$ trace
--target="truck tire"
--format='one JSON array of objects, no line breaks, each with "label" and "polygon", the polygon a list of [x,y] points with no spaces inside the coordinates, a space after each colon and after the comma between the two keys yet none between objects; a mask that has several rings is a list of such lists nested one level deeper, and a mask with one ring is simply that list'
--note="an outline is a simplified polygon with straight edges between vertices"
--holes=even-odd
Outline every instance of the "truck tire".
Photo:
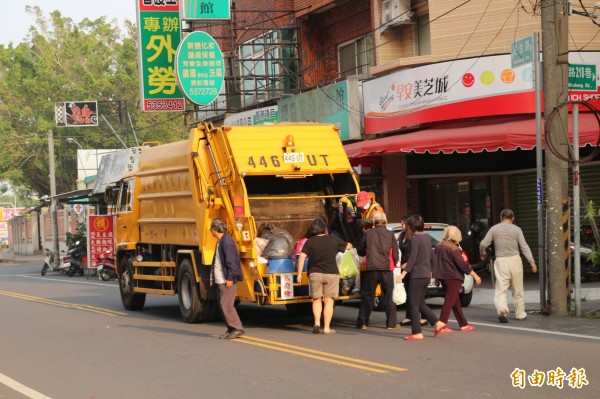
[{"label": "truck tire", "polygon": [[461,307],[468,307],[472,301],[473,291],[472,291],[467,294],[459,294],[460,304],[461,302]]},{"label": "truck tire", "polygon": [[209,300],[201,300],[199,288],[196,282],[193,265],[189,259],[184,259],[180,264],[178,276],[178,293],[180,314],[183,320],[188,323],[193,323],[213,321],[216,316],[216,305],[215,301]]},{"label": "truck tire", "polygon": [[145,304],[146,294],[133,293],[133,271],[126,257],[121,260],[120,267],[121,273],[119,276],[119,287],[123,306],[126,310],[135,311],[143,309]]}]

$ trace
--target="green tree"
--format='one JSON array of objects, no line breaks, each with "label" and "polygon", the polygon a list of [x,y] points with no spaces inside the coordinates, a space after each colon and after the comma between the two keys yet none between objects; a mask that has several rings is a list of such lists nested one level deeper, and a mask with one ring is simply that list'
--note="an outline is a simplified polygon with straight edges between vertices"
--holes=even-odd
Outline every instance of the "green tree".
[{"label": "green tree", "polygon": [[[26,40],[15,47],[0,45],[0,145],[4,153],[0,160],[0,179],[8,180],[13,186],[23,187],[23,194],[32,193],[41,196],[50,193],[47,130],[52,129],[54,133],[56,166],[57,193],[64,193],[76,188],[76,151],[78,147],[68,143],[65,138],[72,137],[86,149],[123,148],[122,143],[112,131],[113,128],[128,146],[134,146],[133,134],[134,128],[140,142],[157,140],[167,142],[187,137],[187,129],[182,113],[141,113],[139,106],[139,92],[135,25],[127,20],[124,30],[114,21],[107,22],[104,17],[93,20],[85,19],[77,24],[54,10],[47,19],[38,7],[26,6],[27,12],[34,17],[35,26],[31,26]],[[54,108],[56,101],[98,101],[100,118],[98,127],[56,128]]]}]

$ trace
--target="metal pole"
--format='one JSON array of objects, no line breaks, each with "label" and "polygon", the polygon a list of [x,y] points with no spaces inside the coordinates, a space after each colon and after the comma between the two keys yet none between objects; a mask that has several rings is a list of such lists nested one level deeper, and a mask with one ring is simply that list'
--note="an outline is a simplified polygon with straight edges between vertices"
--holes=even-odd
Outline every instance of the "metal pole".
[{"label": "metal pole", "polygon": [[534,35],[533,59],[535,96],[536,137],[537,194],[538,248],[538,258],[539,268],[538,272],[539,278],[540,302],[540,310],[543,314],[546,304],[546,266],[544,245],[545,247],[545,239],[543,209],[544,188],[543,175],[543,163],[542,130],[541,95],[542,87],[540,53],[540,36],[537,31]]},{"label": "metal pole", "polygon": [[573,128],[573,197],[574,249],[574,265],[575,293],[575,306],[576,316],[581,316],[581,278],[580,239],[580,210],[579,157],[579,104],[575,103],[572,110]]},{"label": "metal pole", "polygon": [[59,248],[58,225],[58,219],[57,215],[58,211],[56,195],[55,159],[54,150],[53,132],[50,130],[47,132],[48,136],[49,160],[50,193],[51,199],[50,215],[51,219],[52,241],[53,244],[52,249],[54,253],[54,266],[58,266],[59,262]]}]

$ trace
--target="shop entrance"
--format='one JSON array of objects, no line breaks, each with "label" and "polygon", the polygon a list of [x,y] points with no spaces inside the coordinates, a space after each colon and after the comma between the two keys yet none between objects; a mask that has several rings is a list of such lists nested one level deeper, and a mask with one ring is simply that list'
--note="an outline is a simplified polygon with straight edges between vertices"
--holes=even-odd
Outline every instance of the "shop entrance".
[{"label": "shop entrance", "polygon": [[427,185],[428,210],[425,221],[434,222],[440,222],[455,225],[461,230],[463,237],[463,244],[469,255],[469,258],[478,257],[478,248],[470,248],[468,233],[473,223],[481,222],[479,234],[484,234],[490,226],[491,205],[489,183],[487,178],[471,179],[467,180],[458,178],[454,179],[443,178],[428,180]]}]

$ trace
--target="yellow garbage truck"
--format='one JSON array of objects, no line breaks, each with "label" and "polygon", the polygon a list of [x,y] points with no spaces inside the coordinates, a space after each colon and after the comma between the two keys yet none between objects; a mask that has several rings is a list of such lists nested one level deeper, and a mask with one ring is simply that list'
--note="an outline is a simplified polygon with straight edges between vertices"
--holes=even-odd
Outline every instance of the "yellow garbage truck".
[{"label": "yellow garbage truck", "polygon": [[[240,253],[244,280],[238,284],[237,294],[239,301],[265,305],[286,305],[290,311],[308,311],[311,303],[306,277],[301,285],[295,281],[296,269],[291,259],[264,259],[256,240],[267,225],[286,231],[296,242],[302,238],[311,222],[318,217],[327,218],[332,230],[349,240],[343,233],[348,228],[340,222],[339,211],[340,200],[355,197],[359,190],[357,179],[344,150],[335,125],[309,123],[248,126],[215,127],[210,123],[200,123],[193,127],[187,140],[165,144],[145,144],[142,148],[137,169],[125,175],[115,188],[107,190],[106,196],[114,202],[116,213],[117,270],[122,304],[128,310],[142,310],[148,294],[178,296],[180,313],[184,321],[191,323],[211,321],[219,314],[215,288],[209,284],[210,268],[215,252],[216,240],[209,231],[211,221],[216,218],[224,219]],[[341,300],[358,297],[349,294],[340,297]]]}]

